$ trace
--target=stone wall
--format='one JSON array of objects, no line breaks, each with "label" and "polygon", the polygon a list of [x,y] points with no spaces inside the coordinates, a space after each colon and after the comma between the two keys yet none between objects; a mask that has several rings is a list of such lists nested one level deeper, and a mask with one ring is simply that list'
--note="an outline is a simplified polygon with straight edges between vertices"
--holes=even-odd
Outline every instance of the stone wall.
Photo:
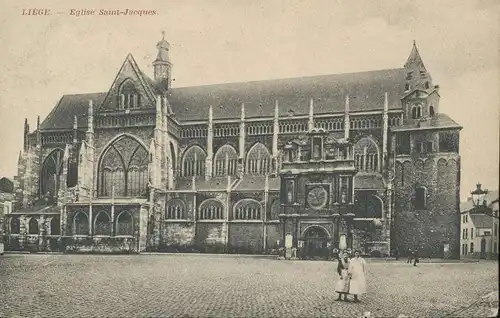
[{"label": "stone wall", "polygon": [[259,253],[263,251],[263,230],[264,230],[262,222],[233,222],[229,224],[228,246],[236,248],[239,250],[247,251],[251,253]]}]

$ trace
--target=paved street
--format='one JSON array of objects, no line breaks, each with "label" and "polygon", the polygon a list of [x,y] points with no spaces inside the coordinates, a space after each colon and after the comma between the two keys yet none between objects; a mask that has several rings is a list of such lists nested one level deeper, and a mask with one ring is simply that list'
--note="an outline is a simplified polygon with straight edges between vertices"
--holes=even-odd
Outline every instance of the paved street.
[{"label": "paved street", "polygon": [[410,266],[402,262],[368,261],[368,294],[363,296],[360,304],[336,302],[333,290],[336,263],[320,261],[280,261],[272,259],[250,257],[199,255],[178,255],[6,255],[0,258],[0,317],[105,317],[158,316],[193,317],[286,317],[362,317],[363,312],[370,311],[373,317],[396,317],[401,314],[413,317],[434,317],[470,315],[470,305],[483,295],[497,289],[498,279],[497,263],[491,262],[469,263],[422,263],[417,267]]}]

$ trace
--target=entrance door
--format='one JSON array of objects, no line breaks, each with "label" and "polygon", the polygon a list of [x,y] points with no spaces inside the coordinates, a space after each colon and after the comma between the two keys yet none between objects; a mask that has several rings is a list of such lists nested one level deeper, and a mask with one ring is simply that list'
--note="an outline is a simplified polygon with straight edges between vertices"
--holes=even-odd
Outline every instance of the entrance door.
[{"label": "entrance door", "polygon": [[483,237],[481,240],[481,251],[480,258],[485,259],[486,257],[486,239]]},{"label": "entrance door", "polygon": [[328,240],[328,237],[326,233],[322,228],[318,227],[313,227],[309,229],[304,233],[304,240],[305,256],[308,258],[329,258],[329,253],[327,244]]}]

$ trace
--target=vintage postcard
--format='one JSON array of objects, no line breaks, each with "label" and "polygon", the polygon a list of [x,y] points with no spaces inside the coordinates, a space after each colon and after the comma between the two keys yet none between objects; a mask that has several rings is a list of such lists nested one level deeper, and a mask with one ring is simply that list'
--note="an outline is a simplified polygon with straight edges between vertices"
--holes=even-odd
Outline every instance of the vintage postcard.
[{"label": "vintage postcard", "polygon": [[210,0],[124,1],[99,0],[29,1],[0,0],[0,221],[0,317],[493,317],[498,313],[499,197],[499,113],[498,2],[493,0],[443,1]]}]

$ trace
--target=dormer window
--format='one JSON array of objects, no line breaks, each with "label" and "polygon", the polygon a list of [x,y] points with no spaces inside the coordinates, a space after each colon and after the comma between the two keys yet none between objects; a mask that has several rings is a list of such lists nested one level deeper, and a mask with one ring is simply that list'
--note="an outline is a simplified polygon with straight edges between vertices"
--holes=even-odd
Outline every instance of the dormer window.
[{"label": "dormer window", "polygon": [[422,114],[422,110],[421,105],[414,105],[411,110],[411,113],[412,119],[417,119],[421,118]]},{"label": "dormer window", "polygon": [[136,88],[134,84],[131,80],[127,79],[123,83],[120,88],[119,99],[119,109],[125,109],[136,108],[140,107],[141,102],[140,95]]},{"label": "dormer window", "polygon": [[411,84],[407,83],[405,85],[405,92],[411,91],[410,90],[410,85]]}]

